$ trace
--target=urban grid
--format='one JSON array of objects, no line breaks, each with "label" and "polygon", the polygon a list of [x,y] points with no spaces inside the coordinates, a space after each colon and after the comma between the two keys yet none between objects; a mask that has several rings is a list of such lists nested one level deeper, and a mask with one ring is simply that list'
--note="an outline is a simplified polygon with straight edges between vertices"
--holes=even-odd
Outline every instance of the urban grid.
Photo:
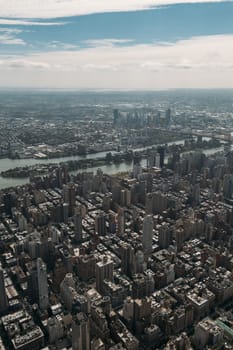
[{"label": "urban grid", "polygon": [[[233,154],[230,149],[232,136],[221,129],[213,131],[209,119],[209,128],[205,133],[192,129],[192,135],[187,135],[184,116],[180,119],[183,124],[183,130],[178,124],[179,117],[172,114],[171,108],[163,111],[125,112],[115,109],[109,117],[108,138],[114,139],[125,128],[121,141],[105,147],[103,124],[98,120],[93,122],[93,136],[100,124],[95,141],[101,140],[98,147],[107,150],[104,164],[114,163],[114,152],[108,150],[123,146],[147,145],[156,130],[164,137],[186,138],[184,142],[147,147],[143,151],[119,152],[115,154],[130,154],[130,170],[113,174],[104,173],[100,167],[97,171],[85,170],[71,174],[67,162],[47,168],[47,174],[42,174],[29,166],[30,183],[1,190],[0,203],[1,222],[0,227],[1,256],[0,283],[1,349],[35,349],[112,350],[163,349],[232,349],[233,331],[232,301],[233,297],[233,211],[232,207],[233,181]],[[7,149],[2,144],[2,152],[20,153],[33,147],[22,142],[25,132],[10,142]],[[20,176],[19,168],[14,168],[10,175]],[[121,162],[127,160],[122,156]]]}]

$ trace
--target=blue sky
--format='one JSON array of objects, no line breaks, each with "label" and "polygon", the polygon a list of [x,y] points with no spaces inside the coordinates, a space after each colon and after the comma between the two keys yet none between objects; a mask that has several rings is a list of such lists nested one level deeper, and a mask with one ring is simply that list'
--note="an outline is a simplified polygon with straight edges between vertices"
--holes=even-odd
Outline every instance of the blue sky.
[{"label": "blue sky", "polygon": [[[118,0],[119,7],[115,8],[116,0],[100,0],[101,6],[87,8],[89,0],[86,0],[85,7],[78,8],[75,0],[46,0],[50,7],[48,11],[43,11],[43,1],[31,0],[31,8],[26,1],[23,7],[17,0],[10,0],[4,5],[4,0],[0,0],[0,87],[79,88],[143,89],[186,88],[210,88],[233,87],[233,1],[207,2],[184,1],[178,4],[174,1],[137,0]],[[37,6],[40,2],[40,10],[36,10]],[[143,2],[146,9],[141,10]],[[124,5],[128,2],[130,8]]]}]

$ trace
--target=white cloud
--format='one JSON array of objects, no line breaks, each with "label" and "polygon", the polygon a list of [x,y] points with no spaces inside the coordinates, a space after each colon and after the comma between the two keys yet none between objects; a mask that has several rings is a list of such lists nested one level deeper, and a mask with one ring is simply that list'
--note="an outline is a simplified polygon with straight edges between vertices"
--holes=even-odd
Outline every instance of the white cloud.
[{"label": "white cloud", "polygon": [[120,46],[110,46],[90,47],[72,51],[63,50],[54,52],[32,54],[21,57],[1,57],[2,63],[0,67],[1,86],[36,87],[77,88],[107,88],[148,89],[188,87],[194,88],[199,87],[233,87],[232,75],[233,71],[233,35],[215,35],[217,36],[195,37],[168,45],[160,44]]},{"label": "white cloud", "polygon": [[0,35],[0,45],[24,45],[22,46],[26,45],[25,41],[23,39],[17,38],[13,38],[9,36],[5,35]]},{"label": "white cloud", "polygon": [[25,41],[22,39],[17,37],[17,35],[21,33],[23,31],[19,29],[9,28],[0,28],[0,45],[26,45]]},{"label": "white cloud", "polygon": [[50,49],[50,48],[56,50],[75,50],[76,48],[76,50],[80,47],[77,45],[66,43],[64,43],[60,41],[55,41],[55,40],[50,42],[45,46]]},{"label": "white cloud", "polygon": [[129,43],[134,41],[131,39],[114,39],[109,38],[111,39],[102,39],[88,40],[84,41],[84,43],[91,47],[112,47],[118,44],[124,44]]},{"label": "white cloud", "polygon": [[10,34],[18,34],[22,32],[22,31],[21,29],[11,28],[4,27],[0,27],[0,32],[2,32]]},{"label": "white cloud", "polygon": [[[8,19],[0,18],[0,25],[9,25],[26,26],[57,26],[66,24],[66,22],[47,22],[33,21],[14,19]],[[1,8],[0,10],[0,15],[1,13]]]},{"label": "white cloud", "polygon": [[35,69],[40,69],[45,70],[50,68],[50,66],[49,64],[45,62],[31,61],[27,59],[11,59],[7,65],[6,63],[6,67],[11,68],[18,68]]},{"label": "white cloud", "polygon": [[143,10],[155,7],[175,4],[180,3],[197,3],[220,2],[224,2],[221,0],[19,0],[0,0],[0,17],[31,18],[54,18],[97,13],[109,12],[130,11]]}]

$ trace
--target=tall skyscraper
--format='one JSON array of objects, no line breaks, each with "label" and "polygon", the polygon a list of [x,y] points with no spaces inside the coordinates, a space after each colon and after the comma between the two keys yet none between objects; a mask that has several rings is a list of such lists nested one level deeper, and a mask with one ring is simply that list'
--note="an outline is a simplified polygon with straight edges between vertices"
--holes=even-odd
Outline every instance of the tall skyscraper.
[{"label": "tall skyscraper", "polygon": [[115,126],[118,124],[119,120],[119,113],[118,109],[114,109],[113,112],[113,122]]},{"label": "tall skyscraper", "polygon": [[134,249],[132,245],[130,243],[126,242],[122,242],[121,249],[121,272],[129,277],[131,277],[133,271],[134,253]]},{"label": "tall skyscraper", "polygon": [[76,192],[75,194],[76,189],[75,188],[75,184],[73,183],[69,183],[68,189],[69,195],[69,214],[71,217],[74,213],[74,211],[76,196],[75,198]]},{"label": "tall skyscraper", "polygon": [[85,314],[81,312],[76,315],[73,320],[72,325],[72,350],[90,350],[90,326],[88,318]]},{"label": "tall skyscraper", "polygon": [[106,214],[104,212],[100,212],[95,218],[95,230],[98,234],[103,235],[105,235],[106,231]]},{"label": "tall skyscraper", "polygon": [[169,125],[171,121],[171,109],[170,108],[166,110],[165,114],[166,124]]},{"label": "tall skyscraper", "polygon": [[172,231],[168,224],[167,223],[163,223],[159,228],[159,232],[158,239],[159,247],[163,249],[165,249],[169,247],[169,246],[172,242]]},{"label": "tall skyscraper", "polygon": [[147,265],[145,261],[145,257],[143,252],[140,250],[138,250],[135,255],[134,272],[135,273],[143,273],[146,269]]},{"label": "tall skyscraper", "polygon": [[113,281],[113,276],[114,266],[113,262],[108,256],[104,256],[103,259],[96,264],[96,288],[99,293],[103,293],[103,282],[105,279],[108,280]]},{"label": "tall skyscraper", "polygon": [[165,153],[165,148],[163,146],[159,146],[157,150],[160,155],[160,166],[162,169],[164,165]]},{"label": "tall skyscraper", "polygon": [[142,239],[143,249],[144,253],[148,255],[149,254],[152,252],[152,247],[153,229],[154,224],[153,221],[153,217],[150,215],[148,215],[144,218],[143,223],[143,235]]},{"label": "tall skyscraper", "polygon": [[82,214],[80,208],[76,210],[73,218],[74,222],[74,227],[75,241],[77,242],[81,242],[83,237],[82,236]]},{"label": "tall skyscraper", "polygon": [[159,168],[160,166],[160,155],[159,153],[154,151],[150,151],[147,158],[147,167],[152,168],[150,167],[155,167]]},{"label": "tall skyscraper", "polygon": [[119,208],[117,216],[117,231],[119,236],[120,236],[124,235],[125,231],[125,215],[124,210],[123,208]]},{"label": "tall skyscraper", "polygon": [[8,306],[8,301],[5,288],[4,274],[2,268],[0,268],[0,313],[1,313],[7,310]]},{"label": "tall skyscraper", "polygon": [[233,192],[233,178],[232,174],[225,174],[223,180],[223,194],[225,198],[230,199],[232,198]]},{"label": "tall skyscraper", "polygon": [[63,203],[62,212],[63,210],[63,219],[64,223],[67,223],[68,222],[69,212],[69,204],[67,203]]},{"label": "tall skyscraper", "polygon": [[70,182],[71,183],[67,183],[69,184],[63,186],[63,199],[65,203],[68,203],[69,207],[69,216],[73,216],[74,214],[75,203],[76,197],[75,198],[76,192],[75,194],[76,189],[75,188],[75,184]]},{"label": "tall skyscraper", "polygon": [[47,309],[49,304],[48,295],[48,291],[47,272],[46,266],[45,264],[41,258],[38,258],[37,261],[37,270],[38,290],[39,307],[43,310]]},{"label": "tall skyscraper", "polygon": [[58,167],[56,170],[56,179],[57,185],[60,189],[62,187],[63,183],[63,171],[62,167]]}]

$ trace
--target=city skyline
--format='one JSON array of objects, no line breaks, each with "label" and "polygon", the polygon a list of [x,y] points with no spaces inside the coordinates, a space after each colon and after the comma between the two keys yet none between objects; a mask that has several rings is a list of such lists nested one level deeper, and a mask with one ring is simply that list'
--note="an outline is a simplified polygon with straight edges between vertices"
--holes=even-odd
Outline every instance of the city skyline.
[{"label": "city skyline", "polygon": [[231,45],[233,37],[233,25],[232,21],[233,1],[161,1],[157,0],[133,1],[100,1],[94,5],[88,1],[37,1],[31,2],[23,1],[20,6],[13,0],[6,2],[0,0],[0,88],[23,88],[132,89],[140,89],[145,90],[177,88],[233,88],[231,76],[233,56]]}]

